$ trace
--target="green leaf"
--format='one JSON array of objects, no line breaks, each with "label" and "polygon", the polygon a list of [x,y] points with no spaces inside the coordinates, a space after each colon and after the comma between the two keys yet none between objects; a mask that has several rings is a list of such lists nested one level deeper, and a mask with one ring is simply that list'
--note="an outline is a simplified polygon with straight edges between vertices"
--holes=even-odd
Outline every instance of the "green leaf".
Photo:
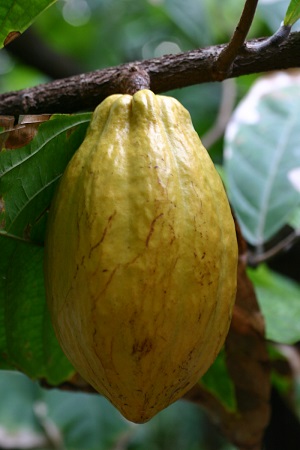
[{"label": "green leaf", "polygon": [[299,181],[300,159],[300,129],[299,125],[300,107],[300,99],[299,78],[281,74],[270,77],[261,78],[254,86],[236,110],[227,128],[225,139],[225,168],[227,176],[227,184],[229,197],[241,226],[242,232],[247,241],[254,245],[261,245],[273,237],[288,221],[291,214],[300,204],[300,186]]},{"label": "green leaf", "polygon": [[285,26],[292,26],[300,17],[300,0],[291,0],[290,2],[283,22]]},{"label": "green leaf", "polygon": [[0,152],[0,198],[2,205],[0,209],[0,227],[10,234],[26,240],[30,240],[42,244],[44,239],[46,216],[56,185],[68,162],[84,138],[90,118],[90,113],[76,115],[54,115],[50,120],[39,125],[38,131],[29,144],[23,147]]},{"label": "green leaf", "polygon": [[[5,149],[0,154],[0,245],[1,249],[0,276],[0,369],[18,369],[33,378],[46,378],[49,383],[56,384],[66,379],[73,373],[73,369],[61,350],[54,334],[46,306],[43,275],[43,243],[47,213],[55,187],[68,162],[84,138],[91,114],[54,116],[39,125],[36,134],[30,135],[30,142],[24,147],[20,146],[22,141],[14,148]],[[32,245],[32,241],[40,245]]]},{"label": "green leaf", "polygon": [[200,380],[200,384],[207,390],[217,397],[226,408],[231,411],[236,411],[237,406],[236,401],[234,384],[228,372],[226,362],[226,355],[224,350],[222,350],[217,357],[213,364]]},{"label": "green leaf", "polygon": [[268,269],[266,265],[261,265],[256,269],[248,269],[248,274],[254,285],[259,303],[266,322],[266,332],[267,338],[273,341],[286,344],[293,344],[300,340],[300,285],[293,281]]},{"label": "green leaf", "polygon": [[56,384],[68,378],[74,371],[60,348],[53,331],[48,311],[46,306],[43,276],[43,248],[26,243],[0,236],[1,257],[0,264],[0,369],[18,369],[33,378],[46,378],[50,384]]},{"label": "green leaf", "polygon": [[47,8],[57,0],[32,0],[28,1],[20,0],[6,0],[0,3],[0,48],[9,43],[27,28],[41,12]]}]

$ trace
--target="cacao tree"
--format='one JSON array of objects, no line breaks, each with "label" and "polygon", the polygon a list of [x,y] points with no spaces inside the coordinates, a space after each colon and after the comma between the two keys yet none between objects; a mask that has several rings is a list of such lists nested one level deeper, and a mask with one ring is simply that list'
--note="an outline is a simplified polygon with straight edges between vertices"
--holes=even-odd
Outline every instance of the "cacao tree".
[{"label": "cacao tree", "polygon": [[[2,75],[0,101],[1,150],[0,155],[0,366],[3,376],[0,389],[4,400],[12,390],[18,392],[15,410],[24,406],[24,392],[30,391],[35,402],[33,410],[41,432],[32,432],[30,447],[21,442],[13,446],[20,448],[88,448],[93,449],[126,448],[148,448],[152,422],[167,428],[166,416],[172,427],[182,420],[195,430],[208,430],[205,439],[195,432],[194,441],[189,437],[178,448],[201,448],[202,442],[209,448],[267,449],[296,448],[299,434],[299,366],[300,310],[299,237],[300,233],[299,60],[300,37],[296,30],[300,9],[298,0],[284,1],[279,9],[259,1],[232,2],[233,17],[225,16],[229,10],[212,0],[189,0],[187,4],[181,0],[160,2],[104,1],[96,7],[93,2],[78,2],[76,15],[76,2],[34,1],[26,9],[20,0],[0,5],[2,55],[13,55],[36,67],[48,76],[36,81],[32,75],[27,86],[17,90],[7,82],[8,75]],[[178,98],[190,112],[196,129],[222,178],[232,208],[239,251],[236,298],[230,327],[224,346],[215,361],[194,387],[172,406],[146,424],[135,426],[122,420],[117,413],[75,370],[63,352],[55,335],[46,303],[43,268],[45,232],[51,202],[66,166],[84,140],[92,112],[109,95],[131,93],[144,88]],[[93,12],[102,27],[101,54],[91,36],[86,41],[96,66],[83,68],[71,58],[39,41],[42,27],[25,31],[34,21],[60,23],[56,17],[69,17],[69,21],[83,27]],[[102,424],[101,433],[90,425],[87,429],[95,432],[94,442],[71,444],[57,425],[68,428],[69,420],[77,420],[77,430],[84,423],[89,406],[93,404],[94,418]],[[128,41],[125,54],[122,48],[124,30],[118,30],[118,15],[128,13],[132,21],[127,27],[135,29],[134,39]],[[74,405],[64,411],[64,419],[60,418],[57,406],[60,398]],[[108,15],[111,19],[109,51],[104,36]],[[177,448],[168,442],[157,441],[153,448]],[[7,415],[0,413],[0,426],[8,430]],[[155,26],[155,46],[144,32],[145,25],[151,35]],[[75,46],[81,46],[79,26],[74,34]],[[53,31],[53,42],[60,41],[59,29]],[[74,416],[79,397],[83,412]],[[8,436],[0,446],[10,448]],[[157,30],[168,16],[168,25]],[[219,31],[228,23],[228,34]],[[268,38],[258,33],[265,31],[272,35]],[[215,18],[208,25],[204,17]],[[29,378],[15,378],[18,372]],[[215,428],[221,434],[214,438]],[[117,51],[112,51],[114,38]]]}]

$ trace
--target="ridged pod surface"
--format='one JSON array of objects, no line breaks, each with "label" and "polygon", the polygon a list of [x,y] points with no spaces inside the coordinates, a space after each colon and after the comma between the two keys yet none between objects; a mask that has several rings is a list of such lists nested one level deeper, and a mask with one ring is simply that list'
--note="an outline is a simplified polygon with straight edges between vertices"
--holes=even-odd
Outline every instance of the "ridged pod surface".
[{"label": "ridged pod surface", "polygon": [[84,142],[73,157],[63,175],[49,214],[45,256],[45,279],[47,299],[57,337],[65,353],[79,373],[98,391],[109,399],[127,419],[141,424],[179,398],[195,384],[213,362],[223,344],[228,331],[236,289],[237,244],[233,220],[223,185],[215,168],[192,125],[189,113],[178,101],[170,97],[156,95],[148,90],[142,90],[133,95],[111,95],[96,108]]}]

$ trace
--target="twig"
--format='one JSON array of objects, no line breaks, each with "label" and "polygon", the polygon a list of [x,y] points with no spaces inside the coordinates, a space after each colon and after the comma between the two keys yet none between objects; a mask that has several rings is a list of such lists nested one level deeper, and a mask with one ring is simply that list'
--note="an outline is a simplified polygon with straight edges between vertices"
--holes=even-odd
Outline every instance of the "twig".
[{"label": "twig", "polygon": [[59,429],[56,425],[50,418],[48,415],[48,411],[47,406],[44,402],[40,401],[36,401],[33,406],[34,413],[36,417],[44,431],[52,449],[59,450],[66,450],[63,443],[63,439]]},{"label": "twig", "polygon": [[278,254],[287,249],[292,245],[298,240],[300,239],[300,229],[295,230],[285,238],[268,250],[262,253],[255,254],[255,253],[248,251],[247,259],[249,266],[254,267],[263,262],[269,260],[274,257]]},{"label": "twig", "polygon": [[253,20],[257,6],[258,0],[246,0],[243,11],[238,24],[232,37],[230,41],[226,47],[222,50],[216,63],[217,70],[216,74],[219,81],[221,81],[226,78],[231,67],[233,62],[237,56],[240,50],[243,46]]},{"label": "twig", "polygon": [[[92,110],[107,96],[116,93],[120,93],[120,79],[117,75],[121,72],[135,66],[148,72],[150,79],[150,87],[153,92],[158,93],[206,82],[216,81],[216,62],[225,46],[221,45],[174,55],[168,55],[158,58],[132,63],[58,80],[32,88],[0,94],[0,114],[7,115],[57,113],[73,113],[85,110]],[[291,68],[300,66],[300,33],[292,33],[286,41],[278,48],[273,48],[269,51],[266,58],[265,52],[249,52],[242,48],[234,62],[230,72],[224,78],[238,77],[242,75]]]},{"label": "twig", "polygon": [[291,26],[289,26],[282,24],[278,30],[271,36],[267,39],[251,44],[247,44],[247,50],[250,51],[260,52],[265,50],[269,48],[275,47],[279,45],[285,41],[288,37],[290,33],[291,29]]}]

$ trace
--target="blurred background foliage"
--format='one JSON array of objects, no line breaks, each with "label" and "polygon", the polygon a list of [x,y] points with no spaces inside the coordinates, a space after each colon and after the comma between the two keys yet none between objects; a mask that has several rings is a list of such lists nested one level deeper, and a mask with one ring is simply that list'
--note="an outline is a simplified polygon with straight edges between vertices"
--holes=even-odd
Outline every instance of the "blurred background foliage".
[{"label": "blurred background foliage", "polygon": [[[24,44],[13,44],[0,51],[0,93],[21,89],[49,81],[55,77],[62,77],[103,68],[131,61],[152,58],[211,45],[228,42],[239,18],[243,2],[232,0],[141,0],[60,0],[40,16],[28,32],[24,33]],[[135,425],[128,422],[104,399],[96,395],[78,394],[44,389],[24,376],[15,372],[1,371],[0,376],[0,448],[22,449],[113,450],[233,450],[232,446],[223,439],[200,408],[185,401],[179,401],[161,413],[149,423],[144,425]],[[167,93],[179,99],[190,112],[196,129],[202,138],[216,164],[223,164],[224,131],[236,105],[250,93],[254,82],[261,76],[251,75],[221,83],[213,83],[190,87]],[[279,331],[284,344],[292,344],[300,340],[300,332],[297,324],[299,285],[294,284],[287,289],[286,281],[265,267],[258,272],[254,269],[250,272],[266,316],[271,317],[268,338],[276,340]],[[261,0],[249,37],[258,37],[273,34],[278,28],[288,6],[289,0]],[[273,372],[277,389],[284,393],[291,393],[291,377]],[[300,415],[299,388],[297,378],[293,385],[295,414]],[[290,302],[285,309],[280,294],[280,286]],[[273,358],[285,360],[286,353],[281,350]],[[218,125],[218,118],[223,104],[223,122]],[[42,69],[39,56],[42,52],[46,58]],[[225,183],[230,172],[223,171]],[[296,220],[295,227],[299,227],[299,213]],[[282,307],[279,311],[276,305],[281,303]],[[284,325],[280,318],[286,316]],[[252,245],[258,244],[253,237]]]},{"label": "blurred background foliage", "polygon": [[97,450],[207,450],[231,450],[235,449],[224,440],[199,407],[190,403],[182,401],[177,402],[163,411],[148,423],[141,425],[137,425],[126,421],[106,399],[97,395],[43,389],[23,375],[13,372],[2,371],[0,375],[0,448],[20,449]]}]

